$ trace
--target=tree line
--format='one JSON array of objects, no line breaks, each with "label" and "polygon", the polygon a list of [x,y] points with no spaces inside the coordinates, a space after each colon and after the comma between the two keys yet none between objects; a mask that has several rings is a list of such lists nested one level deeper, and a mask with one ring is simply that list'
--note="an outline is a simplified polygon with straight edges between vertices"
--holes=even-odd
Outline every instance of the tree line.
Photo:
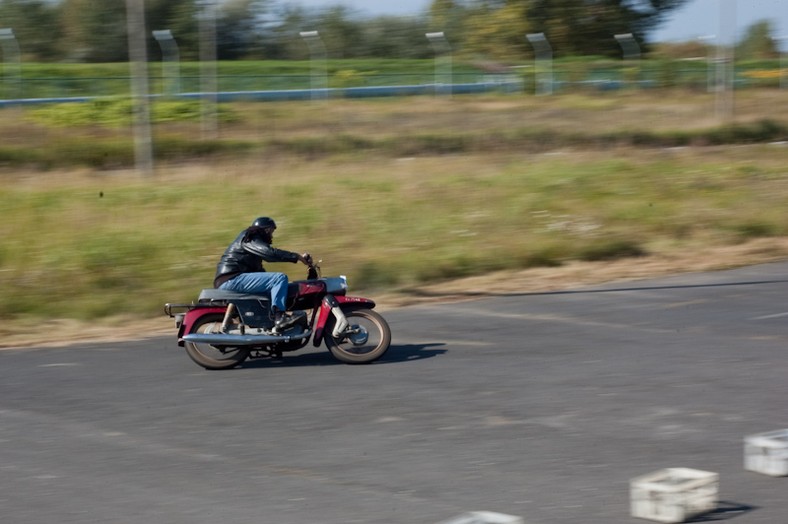
[{"label": "tree line", "polygon": [[[436,53],[425,33],[443,32],[453,52],[483,60],[509,61],[533,57],[533,49],[524,35],[531,33],[544,33],[556,57],[586,55],[621,57],[622,49],[613,34],[632,34],[644,53],[650,46],[649,36],[665,19],[668,14],[688,0],[437,0],[433,0],[426,12],[410,17],[385,16],[365,17],[339,4],[323,9],[309,9],[288,0],[144,0],[150,59],[154,60],[162,55],[151,33],[157,30],[170,30],[177,43],[181,60],[198,60],[201,35],[201,17],[210,16],[215,30],[217,56],[219,60],[260,59],[296,60],[309,58],[309,50],[300,33],[306,31],[318,31],[329,58],[430,58]],[[128,60],[126,10],[126,0],[0,0],[0,28],[12,28],[24,60],[44,62],[124,62]]]}]

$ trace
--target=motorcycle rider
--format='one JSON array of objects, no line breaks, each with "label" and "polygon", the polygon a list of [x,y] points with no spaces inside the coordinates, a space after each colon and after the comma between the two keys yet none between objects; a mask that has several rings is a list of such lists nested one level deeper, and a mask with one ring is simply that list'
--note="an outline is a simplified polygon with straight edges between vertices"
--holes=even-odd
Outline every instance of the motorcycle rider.
[{"label": "motorcycle rider", "polygon": [[280,331],[294,324],[299,317],[285,314],[288,283],[288,275],[278,272],[267,272],[263,266],[263,262],[287,262],[296,263],[300,261],[306,265],[311,265],[311,256],[306,252],[301,254],[272,247],[273,235],[277,226],[272,218],[263,216],[254,220],[251,226],[240,232],[233,242],[226,249],[217,265],[213,288],[251,294],[264,294],[270,292],[274,315],[275,330]]}]

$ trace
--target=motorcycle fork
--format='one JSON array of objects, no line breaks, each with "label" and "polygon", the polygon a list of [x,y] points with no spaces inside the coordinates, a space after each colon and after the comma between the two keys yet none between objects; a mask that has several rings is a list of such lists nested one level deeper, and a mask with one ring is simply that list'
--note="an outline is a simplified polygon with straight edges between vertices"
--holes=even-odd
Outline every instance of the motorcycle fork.
[{"label": "motorcycle fork", "polygon": [[341,308],[340,302],[332,295],[326,295],[320,304],[317,318],[314,330],[315,334],[314,339],[314,343],[315,347],[319,346],[322,341],[324,331],[330,315],[334,315],[336,319],[331,335],[336,338],[346,331],[349,324],[345,315]]}]

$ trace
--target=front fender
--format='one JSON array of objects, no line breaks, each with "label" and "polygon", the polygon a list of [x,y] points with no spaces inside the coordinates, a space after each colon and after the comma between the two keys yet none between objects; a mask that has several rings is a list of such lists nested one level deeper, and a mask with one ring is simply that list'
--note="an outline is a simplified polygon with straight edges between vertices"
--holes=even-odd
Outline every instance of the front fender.
[{"label": "front fender", "polygon": [[360,297],[350,297],[342,295],[336,296],[328,294],[322,300],[314,328],[314,334],[313,343],[315,347],[319,347],[323,340],[326,325],[334,307],[340,308],[343,312],[355,309],[371,309],[375,307],[376,303],[372,300]]},{"label": "front fender", "polygon": [[190,333],[195,323],[201,318],[206,315],[213,314],[220,314],[224,315],[226,308],[224,307],[209,307],[205,308],[199,308],[188,311],[185,315],[183,320],[180,325],[177,336],[178,340],[178,346],[184,347],[183,335]]}]

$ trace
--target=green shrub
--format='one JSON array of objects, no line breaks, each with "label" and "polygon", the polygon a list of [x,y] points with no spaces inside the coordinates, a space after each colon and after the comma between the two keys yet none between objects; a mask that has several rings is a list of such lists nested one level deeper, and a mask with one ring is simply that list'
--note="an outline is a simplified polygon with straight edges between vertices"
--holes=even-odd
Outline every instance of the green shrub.
[{"label": "green shrub", "polygon": [[734,226],[734,231],[744,240],[755,238],[778,236],[781,232],[777,224],[761,221],[749,221],[744,223]]},{"label": "green shrub", "polygon": [[590,261],[603,261],[634,257],[646,256],[648,253],[638,242],[630,240],[614,239],[610,240],[606,239],[600,239],[580,249],[578,256],[579,260]]},{"label": "green shrub", "polygon": [[[111,127],[129,126],[132,122],[134,107],[131,99],[125,98],[104,98],[82,103],[65,103],[51,104],[28,111],[30,116],[35,122],[51,126],[62,127],[97,125]],[[152,123],[185,122],[195,122],[200,120],[202,115],[202,106],[200,101],[182,101],[160,100],[150,104]],[[218,105],[218,118],[223,122],[233,122],[239,120],[234,111],[223,105]]]}]

